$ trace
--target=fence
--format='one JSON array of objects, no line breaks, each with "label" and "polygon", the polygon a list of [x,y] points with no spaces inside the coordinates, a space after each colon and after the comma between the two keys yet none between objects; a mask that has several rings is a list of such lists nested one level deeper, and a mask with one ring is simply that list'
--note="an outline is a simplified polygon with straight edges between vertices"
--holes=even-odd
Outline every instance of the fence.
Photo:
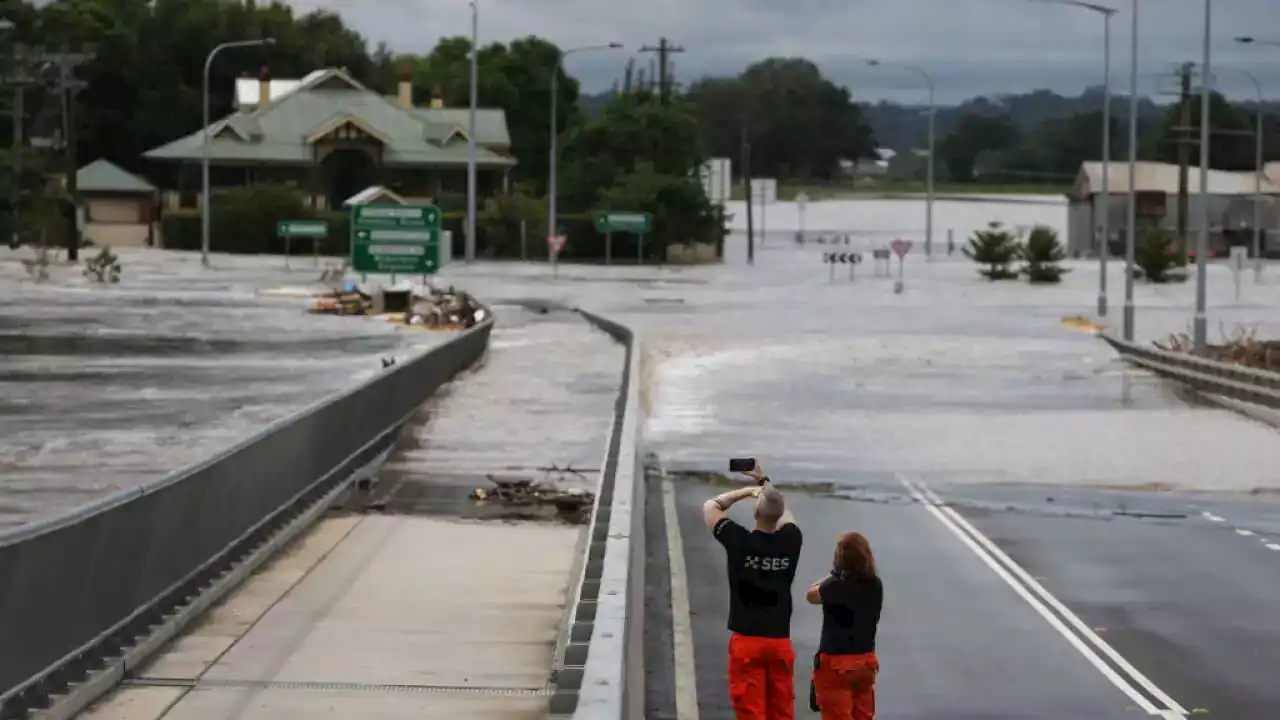
[{"label": "fence", "polygon": [[1128,362],[1201,391],[1267,407],[1280,408],[1280,374],[1239,365],[1212,360],[1185,353],[1167,351],[1154,347],[1128,342],[1104,333],[1101,337]]},{"label": "fence", "polygon": [[638,342],[628,328],[582,310],[582,315],[626,346],[626,363],[604,466],[588,530],[576,591],[571,593],[569,620],[557,645],[553,681],[556,689],[551,702],[551,715],[579,720],[642,720],[644,700],[643,620],[644,616],[644,488],[642,459],[636,448],[640,429]]},{"label": "fence", "polygon": [[436,389],[481,357],[487,347],[492,321],[487,321],[415,359],[395,365],[372,380],[277,423],[208,461],[136,489],[120,492],[66,516],[0,533],[0,718],[19,718],[76,684],[147,635],[170,615],[215,583],[294,518],[332,492],[353,471],[367,465],[393,444],[398,429]]}]

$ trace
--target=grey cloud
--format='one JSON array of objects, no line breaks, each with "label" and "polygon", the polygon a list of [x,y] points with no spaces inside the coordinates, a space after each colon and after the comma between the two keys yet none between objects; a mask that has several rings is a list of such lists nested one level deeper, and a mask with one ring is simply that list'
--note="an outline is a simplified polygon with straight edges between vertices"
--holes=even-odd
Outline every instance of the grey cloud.
[{"label": "grey cloud", "polygon": [[[687,50],[675,57],[678,78],[686,81],[703,75],[736,73],[749,62],[773,55],[808,57],[862,99],[922,100],[918,77],[892,70],[891,63],[909,63],[927,68],[937,81],[939,102],[955,102],[977,94],[1020,92],[1041,88],[1072,94],[1102,82],[1103,20],[1089,11],[1024,0],[616,0],[480,0],[481,42],[504,41],[531,34],[543,36],[565,47],[620,41],[626,50],[578,55],[567,66],[589,92],[607,89],[620,74],[626,59],[664,36]],[[470,12],[467,0],[292,0],[297,9],[332,8],[373,41],[384,41],[399,51],[424,52],[440,37],[470,33]],[[1280,41],[1280,7],[1275,0],[1216,0],[1213,20],[1214,64],[1225,64],[1215,76],[1215,85],[1231,96],[1252,97],[1253,87],[1227,65],[1256,73],[1272,97],[1280,94],[1280,48],[1239,46],[1231,38],[1273,28]],[[1204,0],[1140,0],[1140,93],[1159,91],[1161,78],[1181,61],[1199,61]],[[1113,24],[1113,83],[1118,91],[1128,92],[1131,0],[1119,0]],[[852,56],[882,58],[887,65],[874,71]]]}]

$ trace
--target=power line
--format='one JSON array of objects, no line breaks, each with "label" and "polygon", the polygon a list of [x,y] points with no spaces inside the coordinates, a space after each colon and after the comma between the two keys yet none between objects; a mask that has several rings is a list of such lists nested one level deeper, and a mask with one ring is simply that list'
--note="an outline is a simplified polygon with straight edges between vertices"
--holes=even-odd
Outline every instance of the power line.
[{"label": "power line", "polygon": [[669,56],[672,54],[685,52],[684,47],[670,44],[664,36],[657,46],[646,45],[640,48],[638,52],[647,52],[656,53],[658,62],[657,79],[660,101],[665,104],[669,101],[671,86],[671,65]]}]

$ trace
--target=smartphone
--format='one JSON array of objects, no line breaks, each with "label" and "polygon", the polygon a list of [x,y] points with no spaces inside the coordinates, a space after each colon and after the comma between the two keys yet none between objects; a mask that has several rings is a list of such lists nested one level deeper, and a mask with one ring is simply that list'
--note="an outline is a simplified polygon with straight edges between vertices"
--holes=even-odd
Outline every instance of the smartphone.
[{"label": "smartphone", "polygon": [[756,468],[756,460],[753,458],[731,458],[729,462],[729,472],[744,473],[752,471]]}]

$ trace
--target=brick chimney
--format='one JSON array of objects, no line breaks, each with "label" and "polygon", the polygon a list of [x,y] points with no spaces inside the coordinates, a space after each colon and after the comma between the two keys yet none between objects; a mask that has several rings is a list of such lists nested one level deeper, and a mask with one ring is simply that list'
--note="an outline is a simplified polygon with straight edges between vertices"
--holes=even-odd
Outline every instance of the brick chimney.
[{"label": "brick chimney", "polygon": [[259,81],[258,86],[259,90],[258,95],[258,108],[266,107],[270,101],[270,72],[267,65],[263,64],[260,69]]},{"label": "brick chimney", "polygon": [[406,110],[410,110],[414,108],[413,97],[412,72],[410,66],[406,65],[401,70],[400,78],[398,84],[397,101],[400,106]]},{"label": "brick chimney", "polygon": [[444,107],[442,86],[437,83],[432,86],[432,92],[430,105],[432,109],[440,109]]}]

